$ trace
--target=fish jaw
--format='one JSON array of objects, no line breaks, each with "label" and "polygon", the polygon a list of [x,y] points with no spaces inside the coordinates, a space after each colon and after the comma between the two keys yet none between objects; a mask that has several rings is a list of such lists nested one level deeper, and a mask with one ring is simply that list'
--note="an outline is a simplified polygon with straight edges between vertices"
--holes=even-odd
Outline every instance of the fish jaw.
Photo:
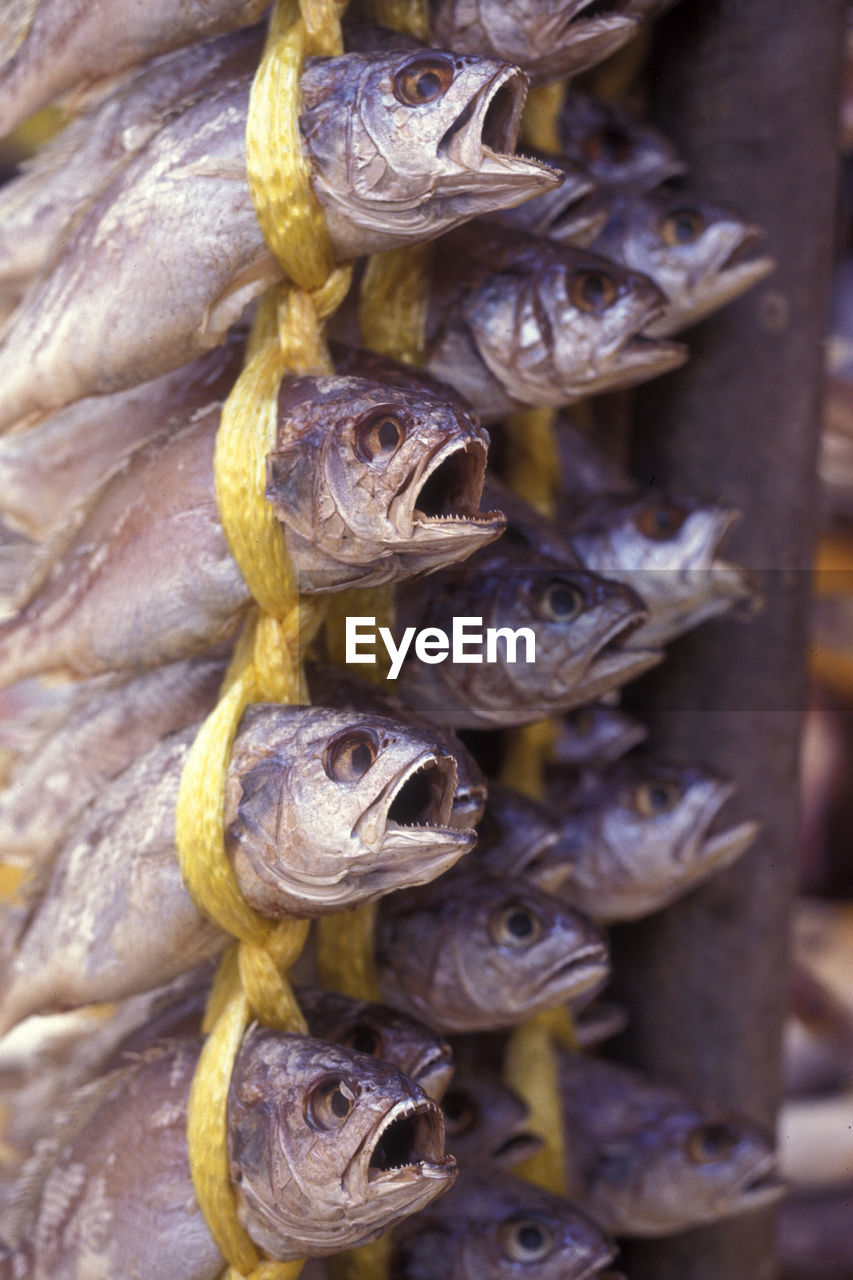
[{"label": "fish jaw", "polygon": [[609,950],[605,938],[589,923],[585,922],[589,937],[584,943],[574,948],[569,959],[563,958],[540,977],[536,990],[531,993],[529,1008],[523,1015],[526,1019],[533,1011],[555,1008],[568,1001],[573,1000],[601,986],[609,976]]},{"label": "fish jaw", "polygon": [[415,569],[439,568],[450,561],[461,560],[498,538],[507,525],[502,511],[481,512],[479,508],[485,476],[487,450],[485,444],[477,440],[447,444],[429,459],[415,483],[407,486],[406,494],[393,503],[388,515],[394,524],[407,524],[406,535],[412,549],[406,560]]},{"label": "fish jaw", "polygon": [[378,1226],[372,1225],[357,1243],[365,1243],[404,1217],[423,1208],[449,1189],[456,1177],[457,1167],[454,1157],[444,1152],[444,1119],[440,1107],[430,1097],[419,1100],[405,1099],[394,1105],[385,1115],[365,1142],[345,1173],[343,1183],[354,1199],[362,1200],[382,1217]]},{"label": "fish jaw", "polygon": [[751,1169],[747,1172],[726,1206],[724,1217],[737,1216],[770,1207],[783,1198],[788,1189],[786,1182],[777,1173],[777,1161],[775,1153],[770,1152]]},{"label": "fish jaw", "polygon": [[533,86],[576,75],[604,60],[634,37],[640,28],[639,22],[632,17],[617,13],[589,18],[581,13],[567,24],[563,38],[564,44],[557,51],[525,64],[525,69]]},{"label": "fish jaw", "polygon": [[585,702],[598,700],[614,689],[620,688],[644,675],[662,662],[665,655],[662,650],[649,648],[633,648],[612,645],[597,655],[577,690],[577,698],[573,705],[580,705]]},{"label": "fish jaw", "polygon": [[382,864],[361,874],[360,880],[366,896],[360,900],[369,901],[395,889],[427,883],[443,873],[474,846],[477,834],[471,829],[456,829],[450,825],[457,773],[453,757],[424,752],[385,787],[376,801],[369,806],[356,825],[354,835],[372,851],[381,850]]}]

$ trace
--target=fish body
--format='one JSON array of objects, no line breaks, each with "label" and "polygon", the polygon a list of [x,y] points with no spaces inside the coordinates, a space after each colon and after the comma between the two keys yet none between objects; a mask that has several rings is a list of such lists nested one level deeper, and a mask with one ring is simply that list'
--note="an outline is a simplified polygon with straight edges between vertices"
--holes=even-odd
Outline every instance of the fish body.
[{"label": "fish body", "polygon": [[529,1117],[528,1108],[519,1096],[496,1076],[487,1072],[457,1071],[441,1100],[447,1139],[461,1168],[467,1169],[474,1165],[492,1169],[508,1169],[532,1155],[542,1146],[542,1140],[527,1128]]},{"label": "fish body", "polygon": [[[244,135],[252,73],[226,77],[214,90],[189,99],[76,213],[61,251],[32,283],[0,335],[0,430],[91,395],[111,393],[156,378],[218,345],[252,300],[282,274],[263,239],[247,184]],[[316,194],[328,224],[335,256],[340,260],[430,238],[471,217],[526,198],[560,181],[544,164],[512,156],[526,87],[522,73],[501,61],[429,51],[356,54],[307,61],[302,77],[300,125]]]},{"label": "fish body", "polygon": [[494,1030],[513,1025],[544,1009],[553,1008],[603,982],[608,972],[606,939],[582,916],[561,906],[520,879],[496,878],[474,867],[456,872],[431,891],[408,890],[380,904],[376,933],[376,955],[382,997],[443,1032]]},{"label": "fish body", "polygon": [[664,1236],[764,1207],[780,1199],[782,1187],[774,1175],[775,1159],[770,1141],[747,1120],[717,1105],[697,1102],[634,1071],[581,1055],[560,1053],[560,1080],[566,1138],[567,1181],[570,1195],[605,1231],[624,1236]]},{"label": "fish body", "polygon": [[375,713],[422,729],[429,728],[455,759],[457,767],[457,781],[449,825],[459,829],[476,828],[483,816],[487,794],[486,780],[476,761],[453,730],[439,728],[388,692],[387,688],[357,678],[347,669],[324,662],[308,662],[306,666],[306,673],[313,700],[326,706],[358,713]]},{"label": "fish body", "polygon": [[492,223],[484,223],[455,231],[433,267],[426,330],[426,370],[468,398],[482,420],[489,423],[523,407],[560,407],[591,394],[631,386],[680,366],[687,356],[683,346],[640,336],[660,315],[666,299],[652,282],[593,253]]},{"label": "fish body", "polygon": [[224,656],[165,665],[119,686],[93,691],[90,697],[79,702],[57,728],[39,741],[34,750],[12,763],[5,787],[0,792],[0,861],[10,865],[39,867],[42,874],[63,842],[70,825],[108,781],[167,734],[198,722],[215,704],[227,663]]},{"label": "fish body", "polygon": [[639,918],[659,909],[742,855],[756,837],[758,824],[748,821],[725,830],[711,830],[717,815],[736,790],[728,780],[695,766],[680,768],[640,761],[626,762],[602,776],[597,788],[590,782],[575,808],[563,812],[561,836],[543,859],[528,872],[536,885],[603,923]]},{"label": "fish body", "polygon": [[0,136],[5,136],[30,115],[72,89],[80,93],[170,49],[202,41],[227,31],[257,23],[265,11],[264,0],[216,0],[182,5],[118,3],[112,6],[108,16],[83,0],[14,0],[4,8],[4,24],[8,22],[0,46]]},{"label": "fish body", "polygon": [[[221,405],[215,403],[193,415],[181,431],[164,433],[140,448],[99,490],[82,516],[47,547],[25,604],[0,629],[0,686],[42,672],[66,672],[79,678],[107,671],[139,671],[156,664],[189,657],[231,636],[250,601],[249,590],[231,554],[219,520],[214,481],[214,450]],[[267,455],[267,498],[280,525],[300,591],[325,591],[353,583],[373,585],[432,568],[492,540],[503,530],[503,515],[478,511],[488,437],[472,418],[415,383],[406,391],[362,378],[318,377],[283,380],[279,397],[276,445]]]},{"label": "fish body", "polygon": [[610,187],[649,190],[685,172],[686,166],[671,143],[662,133],[610,102],[579,91],[573,86],[561,105],[557,126],[564,156],[584,168],[596,182]]},{"label": "fish body", "polygon": [[428,585],[401,587],[397,597],[399,626],[416,623],[420,628],[437,627],[450,636],[455,617],[480,618],[485,629],[513,631],[526,627],[535,638],[535,662],[525,661],[524,636],[519,640],[517,653],[495,639],[496,661],[458,662],[448,659],[435,666],[410,658],[404,661],[397,684],[399,695],[422,713],[442,724],[471,728],[528,723],[589,701],[639,675],[660,661],[656,650],[624,649],[622,640],[644,616],[644,605],[629,588],[577,570],[569,559],[556,559],[511,547],[475,558],[465,569],[433,575]]},{"label": "fish body", "polygon": [[[226,848],[243,898],[259,913],[270,918],[315,916],[342,909],[437,875],[473,846],[475,835],[447,827],[455,784],[455,762],[428,734],[377,716],[357,716],[322,708],[257,704],[244,712],[231,753],[226,781],[224,820]],[[169,736],[118,776],[80,816],[11,950],[0,1008],[0,1029],[5,1030],[30,1013],[127,996],[157,987],[225,949],[229,937],[200,914],[183,882],[175,848],[175,815],[181,773],[195,735],[196,727]]]},{"label": "fish body", "polygon": [[430,11],[432,36],[437,41],[460,51],[490,53],[510,60],[523,68],[535,85],[576,75],[607,57],[638,33],[639,25],[626,11],[625,3],[610,4],[606,13],[587,16],[585,12],[593,0],[557,0],[545,5],[539,0],[431,0]]},{"label": "fish body", "polygon": [[755,588],[745,571],[718,555],[724,539],[740,513],[721,504],[664,496],[602,495],[576,507],[574,516],[562,531],[582,563],[592,571],[613,576],[630,584],[642,597],[650,613],[647,621],[635,631],[630,643],[653,646],[666,644],[701,623],[754,599]]},{"label": "fish body", "polygon": [[533,1280],[587,1280],[613,1261],[617,1248],[568,1200],[502,1172],[464,1169],[460,1176],[453,1195],[400,1227],[394,1234],[394,1251],[390,1271],[391,1280],[482,1280],[511,1280],[521,1274]]},{"label": "fish body", "polygon": [[[452,1184],[456,1163],[444,1153],[441,1111],[419,1088],[389,1064],[313,1039],[255,1027],[245,1035],[232,1075],[227,1114],[229,1172],[242,1223],[256,1246],[281,1260],[331,1253],[369,1241],[407,1214],[423,1207]],[[182,1280],[215,1280],[224,1262],[208,1232],[193,1192],[186,1140],[187,1106],[192,1075],[203,1044],[199,1038],[155,1050],[100,1082],[78,1106],[30,1176],[28,1215],[23,1213],[18,1251],[0,1273],[6,1278],[73,1280],[83,1274],[177,1275]]]},{"label": "fish body", "polygon": [[767,275],[776,266],[771,258],[749,256],[762,231],[730,210],[714,206],[684,191],[601,193],[608,218],[592,245],[595,251],[651,278],[668,298],[664,313],[647,327],[646,332],[655,337],[671,336],[693,325],[737,297]]}]

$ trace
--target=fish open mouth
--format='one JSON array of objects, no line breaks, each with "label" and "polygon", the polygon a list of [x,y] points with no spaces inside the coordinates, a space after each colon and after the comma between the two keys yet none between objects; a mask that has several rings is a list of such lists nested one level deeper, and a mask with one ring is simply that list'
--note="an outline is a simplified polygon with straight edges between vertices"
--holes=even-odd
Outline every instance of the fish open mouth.
[{"label": "fish open mouth", "polygon": [[757,1170],[752,1169],[737,1189],[735,1205],[737,1211],[751,1212],[760,1207],[768,1206],[779,1200],[787,1191],[786,1182],[778,1175],[775,1155],[770,1153],[760,1164]]},{"label": "fish open mouth", "polygon": [[511,1135],[494,1147],[491,1152],[491,1158],[494,1162],[503,1166],[510,1167],[527,1159],[537,1153],[543,1147],[543,1139],[530,1131],[522,1130]]},{"label": "fish open mouth", "polygon": [[456,773],[455,765],[450,757],[439,758],[433,757],[424,761],[416,762],[398,784],[391,798],[386,814],[386,827],[447,827],[455,791]]},{"label": "fish open mouth", "polygon": [[645,625],[648,614],[638,613],[616,621],[603,639],[583,678],[577,686],[575,705],[597,700],[610,691],[644,674],[663,660],[663,650],[648,648],[633,648],[625,644],[631,635]]},{"label": "fish open mouth", "polygon": [[455,1159],[444,1152],[444,1126],[442,1114],[438,1104],[429,1099],[419,1101],[405,1100],[395,1105],[382,1122],[378,1134],[374,1137],[367,1167],[367,1179],[372,1190],[380,1192],[394,1190],[421,1178],[447,1178],[455,1172]]},{"label": "fish open mouth", "polygon": [[711,834],[703,841],[699,860],[704,873],[718,870],[733,864],[749,847],[757,837],[761,829],[761,824],[754,820],[746,820],[730,828]]},{"label": "fish open mouth", "polygon": [[465,522],[483,526],[505,523],[501,511],[480,512],[479,505],[486,472],[486,447],[477,440],[462,444],[451,444],[438,453],[424,479],[416,498],[413,519],[413,526],[432,527],[441,524]]},{"label": "fish open mouth", "polygon": [[606,980],[609,975],[609,955],[606,943],[602,940],[592,940],[573,949],[570,956],[551,967],[540,983],[540,991],[549,991],[549,1004],[553,1004],[557,998],[554,987],[559,994],[559,999],[568,1000],[583,994]]}]

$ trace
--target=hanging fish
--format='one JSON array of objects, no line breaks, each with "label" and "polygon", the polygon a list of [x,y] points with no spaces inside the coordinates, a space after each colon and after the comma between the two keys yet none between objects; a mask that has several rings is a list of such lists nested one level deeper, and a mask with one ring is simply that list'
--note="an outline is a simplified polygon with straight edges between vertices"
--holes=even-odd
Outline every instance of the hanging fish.
[{"label": "hanging fish", "polygon": [[325,706],[357,713],[374,713],[422,729],[429,728],[436,739],[455,759],[457,767],[457,781],[449,825],[458,829],[475,828],[483,816],[487,793],[486,780],[476,761],[457,735],[451,729],[440,729],[388,692],[388,687],[359,679],[348,669],[324,662],[307,662],[306,675],[313,700]]},{"label": "hanging fish", "polygon": [[534,85],[576,75],[603,60],[633,37],[639,30],[639,24],[628,11],[633,0],[618,0],[605,6],[605,11],[591,0],[430,0],[431,35],[436,42],[469,53],[485,53],[508,59],[523,68]]},{"label": "hanging fish", "polygon": [[488,799],[483,817],[477,829],[477,842],[473,856],[477,863],[494,875],[516,877],[527,875],[529,868],[545,858],[558,842],[560,835],[559,816],[553,814],[549,808],[506,786],[490,784]]},{"label": "hanging fish", "polygon": [[647,728],[618,708],[595,702],[556,718],[556,733],[548,755],[555,766],[574,770],[603,767],[612,763],[644,741],[648,733]]},{"label": "hanging fish", "polygon": [[506,1173],[463,1170],[452,1195],[396,1230],[389,1280],[513,1280],[522,1275],[530,1280],[586,1280],[601,1273],[616,1255],[616,1247],[569,1201]]},{"label": "hanging fish", "polygon": [[[711,875],[735,862],[755,840],[760,824],[748,820],[723,830],[711,830],[719,812],[736,791],[734,784],[713,773],[696,767],[674,767],[640,761],[623,763],[593,782],[589,779],[576,808],[564,809],[557,821],[561,828],[559,839],[537,863],[530,863],[525,873],[535,885],[604,924],[646,916],[684,894]],[[551,793],[556,798],[566,791],[557,781]]]},{"label": "hanging fish", "polygon": [[564,156],[584,168],[596,182],[612,187],[632,187],[649,191],[668,179],[682,175],[687,168],[669,140],[659,131],[646,122],[637,119],[615,104],[580,91],[573,86],[564,98],[557,120],[557,127]]},{"label": "hanging fish", "polygon": [[757,595],[756,584],[742,568],[718,555],[726,536],[739,517],[738,511],[718,503],[661,496],[603,495],[576,507],[570,521],[561,527],[565,537],[586,568],[625,581],[644,598],[649,617],[635,632],[630,643],[646,646],[665,645],[701,623],[738,607],[754,607]]},{"label": "hanging fish", "polygon": [[[169,50],[190,44],[194,57],[197,42],[258,22],[267,7],[263,0],[207,0],[203,6],[172,6],[155,2],[141,6],[129,0],[117,0],[107,15],[80,0],[13,0],[4,7],[4,28],[0,42],[0,137],[9,133],[32,114],[73,89],[77,97],[102,86],[118,74]],[[210,46],[202,46],[202,59]]]},{"label": "hanging fish", "polygon": [[497,1077],[487,1072],[457,1071],[449,1087],[441,1099],[447,1139],[461,1168],[466,1169],[475,1164],[490,1168],[509,1168],[523,1161],[540,1149],[543,1140],[528,1129],[529,1111],[521,1098]]},{"label": "hanging fish", "polygon": [[383,998],[445,1033],[495,1030],[514,1025],[545,1009],[550,1009],[603,983],[609,970],[606,939],[587,919],[538,891],[521,879],[497,878],[472,867],[445,878],[433,891],[408,890],[380,903],[376,931],[376,957]]},{"label": "hanging fish", "polygon": [[[245,711],[231,752],[226,783],[224,822],[226,847],[242,896],[256,911],[271,918],[316,916],[343,909],[438,875],[472,847],[475,833],[448,828],[456,777],[455,761],[429,734],[374,715],[356,716],[323,708],[258,704]],[[6,974],[0,999],[0,1033],[30,1013],[126,996],[154,988],[224,950],[230,937],[200,915],[183,881],[175,848],[175,816],[180,776],[197,729],[170,735],[111,782],[78,819],[57,859],[49,882],[40,888],[17,938],[7,937]]]},{"label": "hanging fish", "polygon": [[[82,518],[47,548],[25,603],[0,629],[0,686],[40,672],[64,672],[79,678],[111,670],[132,671],[194,655],[232,635],[250,600],[250,592],[229,550],[217,513],[213,463],[220,407],[215,404],[192,418],[183,430],[163,435],[140,449],[100,490]],[[407,392],[361,378],[312,377],[284,380],[279,391],[277,444],[267,456],[267,498],[280,524],[300,592],[320,592],[351,584],[373,585],[437,567],[494,539],[503,530],[503,515],[478,511],[489,437],[453,400],[442,401],[413,376]]]},{"label": "hanging fish", "polygon": [[[316,1040],[254,1026],[244,1037],[232,1075],[228,1107],[229,1174],[242,1224],[258,1248],[281,1260],[326,1255],[370,1241],[407,1215],[426,1206],[453,1183],[457,1166],[445,1152],[441,1109],[397,1069],[376,1059]],[[186,1133],[188,1094],[203,1041],[199,1038],[152,1051],[77,1096],[36,1158],[22,1188],[17,1251],[0,1263],[0,1278],[74,1280],[83,1274],[170,1275],[179,1280],[215,1280],[225,1265],[198,1208],[191,1178]]]},{"label": "hanging fish", "polygon": [[[32,284],[0,334],[0,431],[90,395],[114,392],[156,378],[218,345],[252,300],[282,275],[263,239],[247,184],[244,134],[252,74],[227,78],[216,90],[193,97],[76,212],[60,252]],[[436,236],[468,218],[529,197],[560,181],[546,165],[513,155],[527,82],[520,70],[496,60],[424,50],[413,53],[356,54],[307,61],[302,76],[300,125],[316,193],[339,261]]]},{"label": "hanging fish", "polygon": [[[493,631],[494,656],[480,642],[479,662],[446,660],[430,665],[409,656],[403,661],[395,687],[400,697],[437,722],[465,728],[491,727],[528,723],[584,703],[630,681],[657,664],[662,656],[657,650],[626,646],[626,639],[645,616],[643,602],[628,587],[576,569],[570,559],[557,560],[509,545],[506,551],[476,558],[467,569],[441,572],[421,587],[412,584],[397,591],[398,629],[415,624],[421,629],[434,628],[451,637],[456,617],[479,619],[483,632]],[[508,641],[507,634],[526,630],[533,639],[533,662],[528,638],[521,634]],[[467,655],[476,657],[478,650],[469,644]]]},{"label": "hanging fish", "polygon": [[464,395],[484,422],[492,422],[525,406],[559,407],[589,395],[631,386],[679,367],[687,357],[685,347],[646,337],[644,333],[662,313],[666,298],[649,279],[590,252],[486,221],[448,236],[433,267],[426,324],[426,370]]},{"label": "hanging fish", "polygon": [[223,344],[172,373],[117,394],[85,398],[44,419],[29,431],[0,436],[0,518],[5,526],[38,541],[46,541],[82,512],[108,478],[139,447],[164,432],[172,434],[203,410],[223,403],[242,369],[245,349],[245,333],[230,334]]},{"label": "hanging fish", "polygon": [[569,1194],[604,1230],[620,1236],[664,1236],[775,1204],[784,1191],[776,1176],[772,1143],[747,1120],[717,1105],[692,1101],[679,1091],[654,1082],[642,1074],[582,1055],[560,1054],[560,1077],[566,1139],[566,1165]]},{"label": "hanging fish", "polygon": [[600,198],[608,216],[592,246],[595,251],[652,279],[668,299],[663,314],[646,328],[647,334],[664,338],[681,332],[735,299],[775,269],[775,262],[769,256],[750,256],[763,232],[733,211],[714,206],[685,191],[658,191],[639,193],[602,193]]}]

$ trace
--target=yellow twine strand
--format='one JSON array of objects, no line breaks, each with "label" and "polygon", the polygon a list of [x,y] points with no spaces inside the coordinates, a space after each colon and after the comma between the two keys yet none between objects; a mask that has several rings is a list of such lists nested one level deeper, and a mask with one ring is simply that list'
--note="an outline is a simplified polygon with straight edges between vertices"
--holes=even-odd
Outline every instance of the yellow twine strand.
[{"label": "yellow twine strand", "polygon": [[507,785],[536,801],[543,801],[545,797],[543,769],[546,763],[552,758],[557,726],[550,719],[506,730],[504,735],[505,751],[501,771],[501,780]]},{"label": "yellow twine strand", "polygon": [[517,1167],[518,1175],[559,1195],[566,1192],[565,1143],[557,1061],[554,1040],[574,1048],[575,1041],[571,1018],[565,1008],[541,1013],[512,1031],[507,1047],[504,1062],[504,1076],[507,1082],[525,1101],[529,1110],[528,1128],[543,1139],[543,1147]]},{"label": "yellow twine strand", "polygon": [[366,15],[371,21],[396,31],[405,33],[425,42],[430,42],[430,29],[427,0],[367,0],[365,7]]},{"label": "yellow twine strand", "polygon": [[557,494],[560,482],[560,462],[555,433],[556,411],[549,408],[533,408],[511,415],[507,421],[507,473],[512,479],[512,487],[544,516],[551,517],[555,512]]},{"label": "yellow twine strand", "polygon": [[380,1000],[380,993],[374,954],[374,929],[377,904],[369,903],[332,917],[323,917],[316,924],[316,958],[318,975],[323,985],[357,999]]},{"label": "yellow twine strand", "polygon": [[247,351],[247,363],[223,410],[215,456],[216,494],[225,537],[260,611],[248,621],[226,676],[220,703],[201,728],[187,760],[179,790],[176,838],[183,876],[200,910],[240,942],[223,958],[204,1019],[208,1035],[192,1085],[188,1117],[188,1139],[195,1192],[212,1235],[228,1263],[227,1276],[251,1276],[253,1280],[295,1280],[303,1263],[265,1261],[240,1223],[229,1177],[227,1146],[227,1099],[233,1064],[251,1017],[280,1028],[305,1032],[306,1025],[285,975],[305,943],[308,921],[264,919],[244,901],[226,851],[223,824],[226,773],[234,738],[245,706],[259,698],[291,702],[305,695],[301,659],[322,618],[322,604],[300,602],[283,535],[265,498],[266,456],[276,441],[278,388],[285,372],[311,373],[332,371],[321,323],[347,293],[351,275],[349,268],[335,268],[330,236],[311,186],[310,171],[299,137],[300,73],[305,55],[339,53],[341,0],[277,1],[250,100],[247,134],[248,178],[261,229],[289,278],[259,309]]},{"label": "yellow twine strand", "polygon": [[401,248],[373,255],[366,265],[360,288],[359,321],[364,344],[371,349],[411,364],[420,365],[424,362],[426,320],[429,298],[429,276],[434,246],[431,242]]},{"label": "yellow twine strand", "polygon": [[569,82],[561,81],[531,89],[526,100],[522,120],[522,139],[529,146],[546,153],[559,154],[562,150],[558,128],[559,115],[566,97]]}]

